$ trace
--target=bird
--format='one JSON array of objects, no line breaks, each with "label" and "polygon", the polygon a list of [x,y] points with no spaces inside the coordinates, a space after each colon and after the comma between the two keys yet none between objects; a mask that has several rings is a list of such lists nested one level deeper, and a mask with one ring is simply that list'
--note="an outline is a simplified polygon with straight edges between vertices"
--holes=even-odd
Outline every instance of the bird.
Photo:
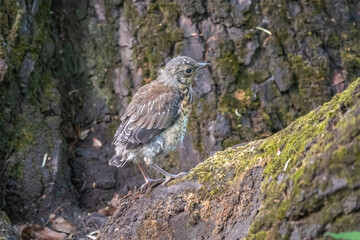
[{"label": "bird", "polygon": [[158,77],[153,81],[141,87],[134,95],[121,118],[121,123],[114,136],[113,145],[115,145],[115,155],[109,160],[109,164],[118,167],[122,167],[128,162],[132,162],[137,164],[144,178],[145,182],[140,189],[142,192],[149,187],[159,184],[162,180],[155,180],[150,178],[145,169],[144,164],[154,169],[164,175],[165,180],[160,186],[164,186],[171,180],[185,176],[187,173],[171,174],[167,172],[154,163],[154,159],[161,155],[174,151],[179,144],[183,140],[192,106],[193,98],[193,93],[192,86],[195,80],[199,70],[210,64],[208,63],[200,63],[187,56],[177,56],[169,61],[164,68],[158,71]]}]

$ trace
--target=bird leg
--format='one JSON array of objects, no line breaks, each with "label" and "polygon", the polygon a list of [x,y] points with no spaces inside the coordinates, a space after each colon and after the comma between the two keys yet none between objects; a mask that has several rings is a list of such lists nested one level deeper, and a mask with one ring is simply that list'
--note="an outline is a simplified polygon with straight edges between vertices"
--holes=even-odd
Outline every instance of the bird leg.
[{"label": "bird leg", "polygon": [[181,178],[187,175],[187,173],[186,172],[182,172],[178,174],[171,174],[167,172],[155,164],[153,163],[151,164],[150,165],[150,166],[165,176],[166,179],[165,180],[160,186],[164,186],[169,182],[174,179],[179,178]]},{"label": "bird leg", "polygon": [[138,166],[145,180],[145,184],[142,185],[140,189],[140,190],[143,194],[144,192],[148,187],[152,187],[156,185],[157,184],[158,184],[163,180],[157,179],[155,180],[150,178],[146,172],[142,164],[140,163],[138,163]]}]

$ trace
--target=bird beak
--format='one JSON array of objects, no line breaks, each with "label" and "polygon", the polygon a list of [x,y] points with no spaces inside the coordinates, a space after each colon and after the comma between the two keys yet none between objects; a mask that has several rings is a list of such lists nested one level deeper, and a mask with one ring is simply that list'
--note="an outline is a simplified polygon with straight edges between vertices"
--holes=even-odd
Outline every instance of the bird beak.
[{"label": "bird beak", "polygon": [[205,67],[206,66],[210,65],[210,63],[202,63],[198,64],[201,65],[195,70],[197,71]]}]

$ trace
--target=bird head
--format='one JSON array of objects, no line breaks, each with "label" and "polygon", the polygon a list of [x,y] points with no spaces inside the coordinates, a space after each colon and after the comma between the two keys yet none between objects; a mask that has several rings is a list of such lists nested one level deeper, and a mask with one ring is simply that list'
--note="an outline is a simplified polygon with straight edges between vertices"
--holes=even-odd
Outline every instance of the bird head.
[{"label": "bird head", "polygon": [[176,87],[181,87],[179,88],[190,86],[193,82],[197,75],[198,71],[210,63],[200,63],[187,56],[179,56],[174,58],[166,64],[165,69],[161,70],[159,80],[169,85]]}]

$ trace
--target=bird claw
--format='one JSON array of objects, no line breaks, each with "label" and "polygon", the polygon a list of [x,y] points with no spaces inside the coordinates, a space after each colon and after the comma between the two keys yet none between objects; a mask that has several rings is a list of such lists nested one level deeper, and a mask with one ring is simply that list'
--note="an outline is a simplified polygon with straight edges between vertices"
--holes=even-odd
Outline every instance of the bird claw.
[{"label": "bird claw", "polygon": [[162,182],[162,180],[160,179],[152,180],[154,179],[150,179],[144,183],[140,188],[140,191],[143,193],[145,193],[148,188],[152,188],[156,186]]},{"label": "bird claw", "polygon": [[181,172],[181,173],[174,175],[170,175],[166,176],[166,177],[165,181],[161,184],[160,185],[161,187],[164,186],[172,180],[185,177],[188,173],[186,172]]}]

